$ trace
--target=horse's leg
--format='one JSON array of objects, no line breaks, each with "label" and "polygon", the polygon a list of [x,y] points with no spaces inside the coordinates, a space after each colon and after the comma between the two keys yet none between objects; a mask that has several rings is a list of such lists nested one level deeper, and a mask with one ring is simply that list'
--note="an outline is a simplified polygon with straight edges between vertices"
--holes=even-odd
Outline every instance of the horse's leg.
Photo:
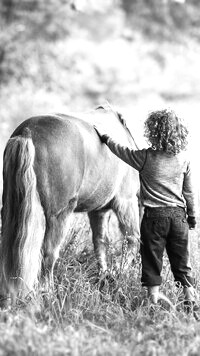
[{"label": "horse's leg", "polygon": [[130,198],[124,198],[120,196],[116,196],[113,201],[112,206],[113,210],[118,218],[120,230],[124,237],[123,248],[123,252],[125,261],[123,264],[125,269],[131,266],[135,256],[135,247],[138,245],[137,242],[140,236],[140,223],[139,212],[138,199],[136,195]]},{"label": "horse's leg", "polygon": [[55,263],[59,256],[59,252],[62,245],[64,239],[66,238],[70,223],[73,209],[66,208],[61,212],[57,215],[46,217],[46,229],[43,246],[43,277],[47,276],[47,280],[50,280],[50,282],[53,282],[53,271]]},{"label": "horse's leg", "polygon": [[98,262],[100,272],[102,273],[106,272],[108,268],[107,263],[107,250],[106,241],[107,229],[108,217],[109,211],[93,211],[88,213],[89,218],[92,231],[92,236],[95,254]]}]

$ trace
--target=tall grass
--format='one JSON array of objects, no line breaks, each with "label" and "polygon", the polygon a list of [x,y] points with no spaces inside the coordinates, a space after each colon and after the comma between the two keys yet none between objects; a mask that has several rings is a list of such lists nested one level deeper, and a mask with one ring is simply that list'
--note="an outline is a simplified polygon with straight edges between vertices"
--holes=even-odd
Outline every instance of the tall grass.
[{"label": "tall grass", "polygon": [[[168,303],[163,302],[156,308],[152,309],[146,297],[146,291],[140,287],[140,256],[137,248],[135,262],[127,273],[120,269],[115,278],[101,282],[97,279],[98,275],[96,261],[91,242],[91,235],[87,220],[82,216],[76,220],[75,228],[71,229],[72,242],[62,252],[55,269],[54,285],[45,289],[41,286],[36,293],[25,300],[19,300],[17,305],[9,310],[0,311],[0,355],[89,355],[198,355],[200,351],[200,324],[192,315],[186,315],[181,305],[182,290],[175,287],[166,255],[164,259],[162,292],[173,302],[174,308],[170,307]],[[192,233],[191,239],[192,251],[192,263],[195,274],[199,276],[199,254],[197,237],[198,231]],[[108,249],[109,260],[113,258],[115,247],[113,243]],[[113,227],[115,238],[118,230]],[[199,281],[196,288],[199,292]],[[88,241],[84,245],[84,239]],[[79,242],[79,249],[76,248]]]}]

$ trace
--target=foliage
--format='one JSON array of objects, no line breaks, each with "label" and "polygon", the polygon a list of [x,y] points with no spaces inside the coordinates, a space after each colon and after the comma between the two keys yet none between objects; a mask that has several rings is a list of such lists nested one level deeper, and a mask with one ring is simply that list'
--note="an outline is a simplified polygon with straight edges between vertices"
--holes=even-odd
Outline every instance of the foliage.
[{"label": "foliage", "polygon": [[[29,1],[25,0],[19,2],[14,0],[10,2],[3,2],[0,9],[1,19],[0,55],[0,77],[1,85],[14,77],[16,81],[21,80],[22,76],[31,78],[35,75],[38,68],[38,61],[43,65],[37,75],[44,78],[48,74],[41,75],[45,68],[47,58],[55,55],[47,44],[57,41],[70,35],[74,13],[70,10],[69,1],[60,0],[56,2],[52,0],[48,2],[48,7],[44,1]],[[43,48],[47,45],[47,49],[44,54]]]},{"label": "foliage", "polygon": [[[20,1],[14,0],[1,0],[0,7],[0,26],[1,30],[0,41],[0,82],[2,86],[14,80],[20,82],[27,79],[37,87],[45,84],[49,91],[58,86],[65,88],[62,77],[66,78],[65,71],[68,75],[70,71],[77,74],[77,62],[90,54],[90,48],[79,48],[79,53],[73,58],[73,52],[64,47],[68,45],[68,40],[79,37],[88,38],[92,41],[100,41],[112,35],[114,27],[123,33],[123,27],[125,28],[124,35],[127,40],[133,41],[137,32],[145,35],[148,39],[173,41],[181,39],[187,41],[188,35],[200,38],[199,23],[199,6],[190,0],[183,5],[172,1],[149,0],[121,1],[110,1],[110,8],[104,8],[109,12],[92,11],[91,7],[92,2],[88,3],[85,12],[76,11],[76,3],[69,0],[50,0],[47,5],[45,0],[24,0]],[[91,63],[91,70],[95,71],[95,63]],[[121,20],[126,13],[127,21]],[[96,69],[103,75],[100,67]],[[104,26],[95,26],[103,22]],[[116,21],[112,15],[116,15]],[[59,74],[59,84],[57,79]]]},{"label": "foliage", "polygon": [[199,21],[198,21],[200,13],[199,5],[197,1],[189,0],[184,3],[173,0],[122,0],[122,5],[128,17],[130,26],[134,29],[139,29],[149,38],[153,37],[158,40],[176,41],[179,40],[187,40],[188,35],[195,36],[199,40],[200,38]]}]

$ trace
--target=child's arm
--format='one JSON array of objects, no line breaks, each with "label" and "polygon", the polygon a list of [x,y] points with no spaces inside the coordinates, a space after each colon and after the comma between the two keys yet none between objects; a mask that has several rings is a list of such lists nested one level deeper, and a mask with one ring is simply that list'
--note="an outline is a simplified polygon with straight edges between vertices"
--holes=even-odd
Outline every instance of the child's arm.
[{"label": "child's arm", "polygon": [[188,165],[186,173],[184,174],[183,189],[183,195],[185,199],[187,207],[188,221],[188,222],[190,229],[195,228],[196,222],[195,215],[196,217],[196,207],[195,200],[194,185],[192,179],[192,175],[190,165],[190,163],[188,163]]},{"label": "child's arm", "polygon": [[99,130],[95,127],[95,129],[101,140],[101,142],[106,144],[113,153],[126,163],[133,167],[134,168],[139,171],[143,168],[144,163],[146,159],[146,149],[140,150],[134,150],[128,147],[120,145],[119,143],[115,142],[112,138],[105,134],[101,134]]}]

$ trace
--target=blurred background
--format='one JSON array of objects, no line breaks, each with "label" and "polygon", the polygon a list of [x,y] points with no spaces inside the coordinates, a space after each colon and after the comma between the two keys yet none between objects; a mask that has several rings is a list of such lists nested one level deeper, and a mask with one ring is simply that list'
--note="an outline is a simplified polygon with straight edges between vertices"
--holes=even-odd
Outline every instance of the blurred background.
[{"label": "blurred background", "polygon": [[[54,112],[85,111],[92,109],[107,100],[123,113],[138,144],[142,148],[145,143],[142,136],[144,121],[150,111],[167,107],[173,109],[188,122],[191,133],[190,146],[196,172],[195,176],[198,190],[199,175],[198,171],[200,90],[200,8],[198,0],[59,0],[0,0],[0,169],[2,173],[2,159],[5,143],[16,126],[27,117]],[[0,175],[0,194],[2,191],[2,174]]]}]

